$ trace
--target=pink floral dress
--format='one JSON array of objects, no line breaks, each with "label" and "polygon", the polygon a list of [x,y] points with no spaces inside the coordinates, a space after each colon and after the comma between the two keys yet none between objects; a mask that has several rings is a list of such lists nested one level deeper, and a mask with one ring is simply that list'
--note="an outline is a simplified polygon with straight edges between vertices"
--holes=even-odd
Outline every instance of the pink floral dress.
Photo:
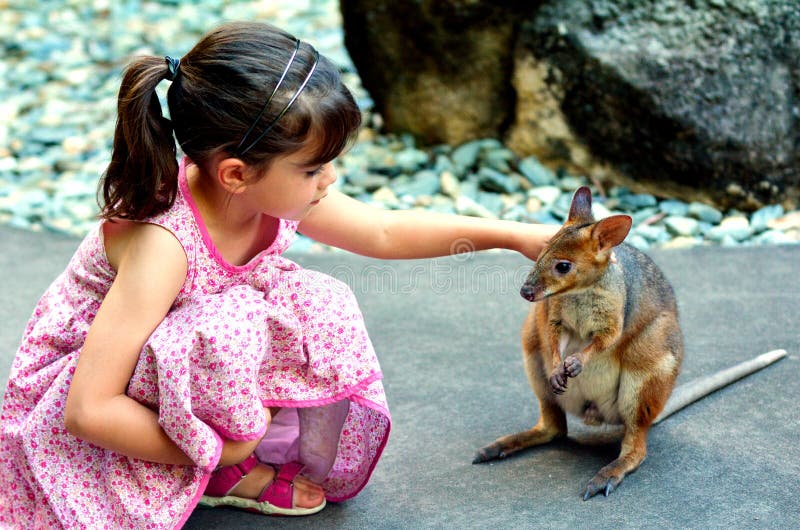
[{"label": "pink floral dress", "polygon": [[[264,437],[255,454],[264,461],[278,464],[296,460],[306,463],[308,475],[321,482],[330,501],[341,501],[356,495],[367,482],[388,438],[390,420],[378,364],[353,293],[342,283],[324,274],[304,269],[281,255],[293,238],[298,223],[283,219],[273,244],[242,267],[226,263],[215,248],[189,192],[183,160],[179,175],[180,191],[171,210],[147,220],[170,231],[182,245],[188,260],[188,276],[170,311],[145,344],[127,390],[129,396],[159,411],[159,424],[194,462],[195,466],[162,465],[129,458],[95,446],[67,433],[63,420],[65,400],[84,338],[115,274],[105,256],[100,226],[84,239],[69,264],[37,303],[13,363],[0,418],[0,527],[49,528],[171,528],[181,527],[196,505],[220,456],[222,439],[249,440]],[[262,408],[266,406],[283,407],[267,433]]]}]

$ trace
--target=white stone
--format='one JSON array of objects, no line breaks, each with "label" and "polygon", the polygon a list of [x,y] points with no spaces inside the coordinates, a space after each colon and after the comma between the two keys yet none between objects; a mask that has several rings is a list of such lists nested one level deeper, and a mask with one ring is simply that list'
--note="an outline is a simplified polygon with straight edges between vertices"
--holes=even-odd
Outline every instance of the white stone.
[{"label": "white stone", "polygon": [[538,199],[545,205],[552,205],[562,195],[562,191],[557,186],[539,186],[531,189],[527,192],[528,196]]}]

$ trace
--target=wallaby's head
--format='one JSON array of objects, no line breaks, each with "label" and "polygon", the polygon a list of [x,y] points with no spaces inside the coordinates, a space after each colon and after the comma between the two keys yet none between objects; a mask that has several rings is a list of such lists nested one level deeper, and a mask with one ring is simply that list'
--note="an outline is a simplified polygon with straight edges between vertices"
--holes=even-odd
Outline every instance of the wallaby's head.
[{"label": "wallaby's head", "polygon": [[626,215],[614,215],[596,222],[591,211],[591,193],[588,187],[581,187],[574,194],[568,218],[564,225],[551,239],[539,256],[536,264],[523,285],[520,292],[523,297],[532,302],[539,301],[550,296],[588,288],[604,274],[608,266],[613,248],[621,243],[627,235],[632,225],[632,218]]}]

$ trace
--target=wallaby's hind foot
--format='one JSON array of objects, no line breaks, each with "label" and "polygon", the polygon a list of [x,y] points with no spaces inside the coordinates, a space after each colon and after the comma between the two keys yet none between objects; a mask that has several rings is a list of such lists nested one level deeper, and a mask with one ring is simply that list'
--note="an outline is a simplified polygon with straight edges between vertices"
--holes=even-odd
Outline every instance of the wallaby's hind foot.
[{"label": "wallaby's hind foot", "polygon": [[501,437],[494,442],[478,450],[473,460],[473,464],[481,463],[493,460],[502,459],[512,454],[527,448],[548,443],[556,439],[565,437],[567,433],[566,429],[550,428],[537,424],[534,428],[514,434]]},{"label": "wallaby's hind foot", "polygon": [[609,464],[600,469],[587,485],[583,493],[584,502],[602,491],[606,497],[617,488],[627,474],[631,473],[639,467],[646,457],[646,440],[648,427],[627,429],[623,438],[620,456]]},{"label": "wallaby's hind foot", "polygon": [[629,467],[622,462],[622,458],[618,458],[600,470],[587,485],[583,493],[582,499],[585,501],[601,492],[607,497],[616,489],[623,480],[626,475],[636,470],[639,464],[634,465],[632,469],[625,470]]}]

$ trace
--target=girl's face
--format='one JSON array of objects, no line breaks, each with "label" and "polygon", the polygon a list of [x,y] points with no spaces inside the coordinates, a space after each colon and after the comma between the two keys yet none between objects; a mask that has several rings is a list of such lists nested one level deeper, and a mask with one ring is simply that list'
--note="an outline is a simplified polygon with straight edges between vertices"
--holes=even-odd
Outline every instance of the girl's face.
[{"label": "girl's face", "polygon": [[247,185],[243,194],[245,199],[252,208],[260,212],[276,218],[295,220],[302,220],[327,194],[327,188],[336,181],[337,176],[332,162],[324,164],[308,164],[310,150],[305,149],[295,153],[275,159],[264,176]]}]

